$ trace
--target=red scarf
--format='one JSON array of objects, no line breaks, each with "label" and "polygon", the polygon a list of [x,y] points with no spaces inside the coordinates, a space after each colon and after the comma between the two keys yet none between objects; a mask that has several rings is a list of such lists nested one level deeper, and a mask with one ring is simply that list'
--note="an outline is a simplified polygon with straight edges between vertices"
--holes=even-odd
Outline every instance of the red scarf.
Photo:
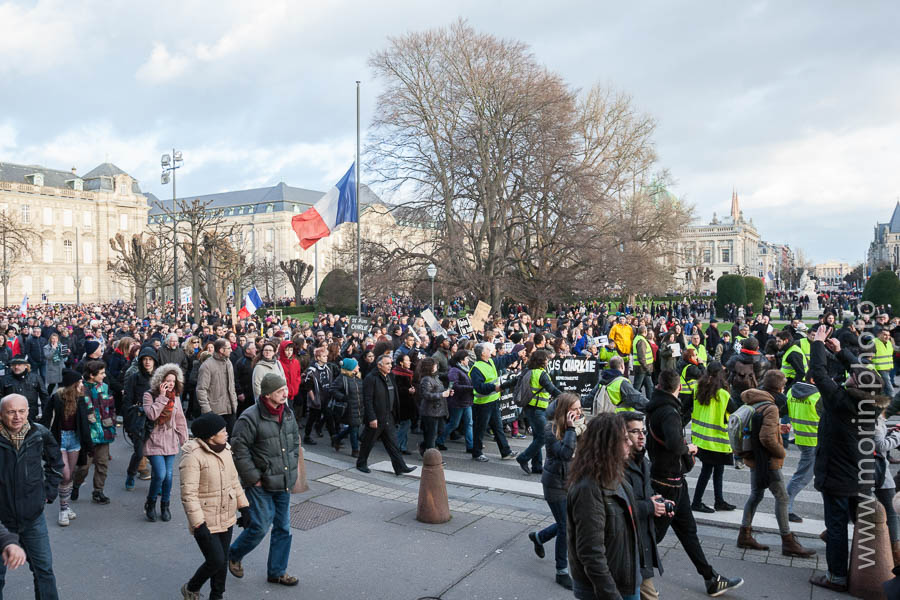
[{"label": "red scarf", "polygon": [[285,405],[284,403],[280,404],[276,407],[271,406],[269,402],[265,400],[263,400],[262,404],[266,409],[268,413],[272,415],[277,417],[278,422],[281,423],[283,416]]},{"label": "red scarf", "polygon": [[165,394],[168,400],[166,405],[159,415],[156,421],[156,425],[162,425],[166,423],[171,419],[174,408],[175,398],[175,391],[172,390]]}]

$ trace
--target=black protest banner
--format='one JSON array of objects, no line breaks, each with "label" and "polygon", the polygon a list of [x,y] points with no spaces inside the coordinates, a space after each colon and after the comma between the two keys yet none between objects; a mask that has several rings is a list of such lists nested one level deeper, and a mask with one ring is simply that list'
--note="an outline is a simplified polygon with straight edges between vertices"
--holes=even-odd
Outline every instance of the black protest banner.
[{"label": "black protest banner", "polygon": [[461,318],[456,321],[456,327],[458,331],[460,336],[464,336],[470,339],[474,339],[474,330],[469,319],[467,318]]},{"label": "black protest banner", "polygon": [[[598,380],[598,364],[596,358],[574,357],[553,359],[548,362],[547,370],[556,386],[562,391],[576,394],[580,397],[589,394],[596,385]],[[501,417],[503,421],[510,421],[516,419],[516,406],[513,400],[513,389],[502,390],[500,399]],[[504,373],[500,378],[501,383],[515,376]]]},{"label": "black protest banner", "polygon": [[369,331],[369,319],[365,317],[353,316],[349,316],[350,333],[358,333],[363,336],[367,335]]}]

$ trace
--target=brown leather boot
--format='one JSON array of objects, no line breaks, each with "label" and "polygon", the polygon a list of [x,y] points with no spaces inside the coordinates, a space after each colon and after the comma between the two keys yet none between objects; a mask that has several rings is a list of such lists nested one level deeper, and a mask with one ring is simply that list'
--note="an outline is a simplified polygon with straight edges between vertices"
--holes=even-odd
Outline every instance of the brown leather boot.
[{"label": "brown leather boot", "polygon": [[752,527],[742,527],[741,526],[737,543],[737,547],[741,548],[759,550],[768,551],[769,547],[759,543],[753,538],[752,531]]},{"label": "brown leather boot", "polygon": [[896,542],[892,542],[891,546],[892,548],[892,552],[894,564],[894,567],[900,567],[900,541]]},{"label": "brown leather boot", "polygon": [[782,555],[803,558],[808,558],[815,555],[816,551],[807,549],[801,545],[794,534],[792,533],[786,535],[782,535]]}]

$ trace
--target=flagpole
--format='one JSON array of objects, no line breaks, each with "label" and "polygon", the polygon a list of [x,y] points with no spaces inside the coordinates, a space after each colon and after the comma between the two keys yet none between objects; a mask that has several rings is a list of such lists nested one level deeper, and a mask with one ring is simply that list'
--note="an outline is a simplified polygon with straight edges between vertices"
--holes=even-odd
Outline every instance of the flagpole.
[{"label": "flagpole", "polygon": [[360,157],[360,81],[356,81],[356,153],[355,172],[357,225],[357,259],[358,281],[357,315],[362,317],[361,306],[361,224],[360,201],[360,178],[361,174]]}]

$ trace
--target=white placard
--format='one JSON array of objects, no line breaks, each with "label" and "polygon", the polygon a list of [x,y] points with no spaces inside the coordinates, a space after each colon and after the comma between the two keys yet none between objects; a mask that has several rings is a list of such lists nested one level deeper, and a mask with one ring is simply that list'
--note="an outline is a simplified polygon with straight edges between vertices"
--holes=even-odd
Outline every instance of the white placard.
[{"label": "white placard", "polygon": [[673,357],[680,357],[681,355],[681,349],[680,344],[676,343],[673,343],[669,345],[669,347],[672,351],[673,355]]}]

